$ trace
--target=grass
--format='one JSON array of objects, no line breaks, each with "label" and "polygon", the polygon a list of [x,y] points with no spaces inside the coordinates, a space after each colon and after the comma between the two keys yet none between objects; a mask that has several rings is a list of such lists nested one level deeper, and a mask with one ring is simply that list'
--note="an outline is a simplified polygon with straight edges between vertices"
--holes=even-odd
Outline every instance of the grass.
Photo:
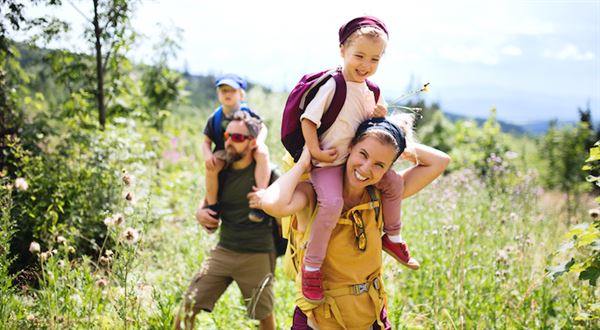
[{"label": "grass", "polygon": [[[550,257],[560,244],[568,227],[560,208],[548,207],[548,195],[541,192],[534,172],[516,173],[517,181],[511,185],[490,187],[469,169],[445,176],[403,204],[403,234],[414,256],[421,261],[422,268],[413,272],[384,256],[384,280],[388,292],[389,314],[395,329],[527,329],[566,328],[591,329],[600,325],[575,319],[582,306],[589,303],[594,289],[567,275],[555,281],[546,276],[545,268],[550,264]],[[168,142],[168,150],[157,164],[129,169],[136,177],[136,184],[131,188],[136,194],[137,203],[133,207],[125,203],[120,211],[125,212],[125,224],[108,232],[117,244],[108,266],[96,265],[97,258],[72,259],[69,254],[69,243],[55,246],[56,252],[42,263],[40,286],[35,288],[0,288],[3,305],[0,310],[5,329],[170,329],[175,314],[191,278],[218,238],[201,230],[192,215],[203,193],[200,151],[201,131],[206,115],[188,108],[186,114],[169,118],[163,140]],[[234,284],[226,291],[212,313],[200,313],[197,322],[197,329],[255,329],[258,323],[247,319],[239,290]],[[294,284],[285,278],[278,259],[276,290],[276,317],[279,328],[290,328],[294,304]],[[279,114],[271,113],[266,115],[271,126],[269,142],[274,163],[284,154],[277,142]],[[270,98],[259,91],[251,91],[248,97],[260,100],[258,108],[274,109],[283,101],[279,98]],[[128,245],[121,235],[125,227],[140,229],[140,241]],[[10,228],[11,219],[3,215],[3,228]],[[579,220],[583,221],[587,206],[581,204]]]}]

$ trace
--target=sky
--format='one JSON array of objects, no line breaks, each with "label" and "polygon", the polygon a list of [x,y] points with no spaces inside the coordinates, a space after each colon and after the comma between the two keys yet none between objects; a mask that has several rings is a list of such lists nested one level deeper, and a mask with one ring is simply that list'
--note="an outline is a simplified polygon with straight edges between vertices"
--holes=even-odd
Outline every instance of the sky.
[{"label": "sky", "polygon": [[[326,1],[308,0],[297,1],[273,0],[256,1],[157,0],[141,2],[132,18],[134,28],[144,36],[131,55],[135,61],[148,61],[161,32],[176,26],[181,29],[180,52],[170,63],[173,68],[196,74],[237,73],[251,81],[267,86],[277,91],[289,91],[303,74],[342,65],[338,43],[338,28],[347,21],[360,15],[375,15],[385,22],[389,31],[389,43],[376,74],[371,79],[379,85],[387,99],[394,99],[422,83],[429,82],[431,91],[423,96],[427,102],[439,102],[443,111],[474,117],[487,117],[492,107],[496,107],[498,119],[520,124],[533,121],[562,120],[578,120],[577,109],[590,106],[594,121],[600,120],[600,0],[538,0],[476,1],[466,0],[392,1],[361,0]],[[85,24],[82,13],[90,13],[88,1],[64,1],[60,11],[45,11],[72,22],[75,32]],[[75,46],[78,36],[63,41],[86,52],[85,45]]]}]

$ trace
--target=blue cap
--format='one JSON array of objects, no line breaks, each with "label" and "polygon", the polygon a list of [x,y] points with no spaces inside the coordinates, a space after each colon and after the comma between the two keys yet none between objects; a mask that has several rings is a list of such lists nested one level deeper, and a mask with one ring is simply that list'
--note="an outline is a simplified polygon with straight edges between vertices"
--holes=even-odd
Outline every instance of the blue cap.
[{"label": "blue cap", "polygon": [[239,76],[234,74],[226,74],[217,78],[215,85],[218,87],[222,85],[227,85],[232,87],[236,89],[241,89],[239,88],[246,90],[247,88],[247,84],[245,80]]}]

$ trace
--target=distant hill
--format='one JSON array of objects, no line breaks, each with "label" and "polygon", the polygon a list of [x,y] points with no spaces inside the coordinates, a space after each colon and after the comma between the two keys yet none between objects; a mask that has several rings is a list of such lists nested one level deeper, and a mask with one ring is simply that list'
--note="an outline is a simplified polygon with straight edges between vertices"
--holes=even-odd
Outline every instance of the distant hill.
[{"label": "distant hill", "polygon": [[[513,124],[498,120],[498,124],[499,123],[503,132],[520,135],[527,134],[532,134],[524,127],[519,125]],[[451,121],[464,120],[471,119],[476,121],[478,125],[482,125],[486,120],[485,118],[472,118],[462,115],[445,112],[444,111],[444,115]]]},{"label": "distant hill", "polygon": [[[520,135],[526,134],[529,135],[541,135],[545,134],[548,130],[550,125],[551,120],[543,121],[534,121],[523,124],[517,124],[509,123],[498,119],[498,123],[499,123],[503,132],[508,133]],[[452,121],[470,119],[474,120],[479,124],[477,125],[481,125],[487,120],[484,118],[473,118],[457,114],[450,113],[444,112],[445,116]],[[558,121],[557,124],[558,127],[563,127],[569,125],[575,125],[577,122],[569,121]]]}]

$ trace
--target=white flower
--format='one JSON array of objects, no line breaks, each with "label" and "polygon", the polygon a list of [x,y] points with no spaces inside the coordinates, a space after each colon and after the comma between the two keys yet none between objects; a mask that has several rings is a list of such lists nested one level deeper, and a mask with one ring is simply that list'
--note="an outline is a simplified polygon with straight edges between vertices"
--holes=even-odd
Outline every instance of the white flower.
[{"label": "white flower", "polygon": [[115,225],[116,223],[113,217],[109,217],[105,218],[103,222],[104,222],[104,223],[107,227],[111,227]]},{"label": "white flower", "polygon": [[20,177],[15,180],[15,184],[14,184],[16,189],[19,190],[23,191],[27,190],[29,186],[25,178]]},{"label": "white flower", "polygon": [[123,223],[124,219],[124,218],[123,214],[119,213],[113,215],[113,221],[115,225],[119,225]]},{"label": "white flower", "polygon": [[40,244],[34,241],[33,240],[30,244],[29,250],[32,254],[36,254],[40,252],[41,250]]},{"label": "white flower", "polygon": [[65,237],[61,235],[62,236],[58,236],[57,239],[57,243],[60,244],[66,244],[67,241]]},{"label": "white flower", "polygon": [[139,233],[137,230],[130,227],[123,232],[123,237],[127,242],[132,244],[137,242],[139,239]]}]

